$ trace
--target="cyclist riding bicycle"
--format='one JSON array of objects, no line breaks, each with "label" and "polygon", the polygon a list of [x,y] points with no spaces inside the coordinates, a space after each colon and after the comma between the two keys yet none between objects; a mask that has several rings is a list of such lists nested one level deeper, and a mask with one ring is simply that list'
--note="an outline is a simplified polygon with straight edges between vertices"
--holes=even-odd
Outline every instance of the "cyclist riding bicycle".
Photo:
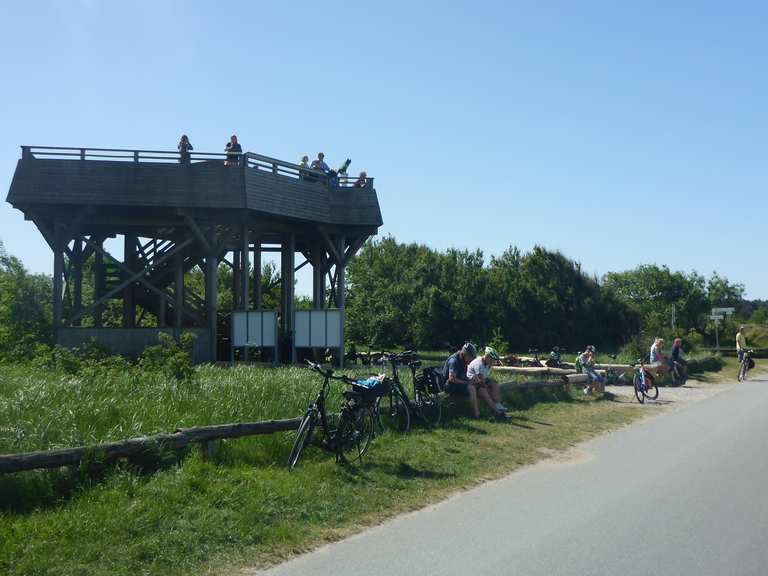
[{"label": "cyclist riding bicycle", "polygon": [[745,326],[739,326],[739,330],[736,335],[736,346],[739,364],[743,363],[744,354],[747,350],[747,346],[745,336]]}]

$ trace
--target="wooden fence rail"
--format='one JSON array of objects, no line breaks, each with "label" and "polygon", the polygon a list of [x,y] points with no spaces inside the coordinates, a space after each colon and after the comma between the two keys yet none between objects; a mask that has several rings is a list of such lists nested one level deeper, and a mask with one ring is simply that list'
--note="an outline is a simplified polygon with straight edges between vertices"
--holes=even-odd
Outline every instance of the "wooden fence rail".
[{"label": "wooden fence rail", "polygon": [[301,418],[264,421],[259,422],[217,425],[179,429],[173,433],[156,435],[100,444],[90,447],[81,447],[5,455],[0,455],[0,473],[10,473],[35,469],[52,468],[78,464],[88,452],[96,452],[106,460],[135,455],[153,447],[160,447],[168,449],[179,449],[191,443],[204,443],[227,438],[270,434],[276,432],[294,430],[298,428]]}]

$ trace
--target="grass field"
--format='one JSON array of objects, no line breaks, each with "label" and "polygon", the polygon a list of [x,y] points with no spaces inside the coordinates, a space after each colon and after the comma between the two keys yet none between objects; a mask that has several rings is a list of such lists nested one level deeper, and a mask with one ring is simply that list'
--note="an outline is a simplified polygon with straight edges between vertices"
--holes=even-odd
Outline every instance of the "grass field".
[{"label": "grass field", "polygon": [[[311,448],[293,474],[283,469],[294,434],[223,441],[213,459],[204,459],[196,449],[177,454],[157,454],[107,467],[94,465],[0,476],[0,573],[9,575],[152,574],[174,575],[225,572],[240,566],[269,563],[330,539],[335,539],[400,512],[425,506],[450,492],[501,475],[606,430],[616,428],[648,412],[590,398],[572,397],[559,390],[508,392],[504,401],[514,409],[509,424],[471,420],[463,402],[446,405],[447,427],[434,431],[415,429],[409,436],[385,435],[376,439],[362,465],[348,469],[337,466],[327,454]],[[321,383],[317,376],[302,368],[198,368],[193,381],[182,383],[134,370],[76,376],[32,371],[27,367],[0,366],[0,453],[79,445],[169,431],[177,427],[298,416]]]}]

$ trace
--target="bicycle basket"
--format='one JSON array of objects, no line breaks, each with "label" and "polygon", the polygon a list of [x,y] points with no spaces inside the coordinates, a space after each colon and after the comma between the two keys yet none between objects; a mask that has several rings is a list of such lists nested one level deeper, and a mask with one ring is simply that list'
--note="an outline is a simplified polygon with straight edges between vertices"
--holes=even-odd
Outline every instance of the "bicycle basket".
[{"label": "bicycle basket", "polygon": [[748,369],[750,370],[754,369],[755,365],[755,361],[750,357],[748,360]]},{"label": "bicycle basket", "polygon": [[422,371],[422,375],[418,378],[423,386],[431,393],[439,393],[445,391],[445,381],[442,372],[436,368],[427,368]]}]

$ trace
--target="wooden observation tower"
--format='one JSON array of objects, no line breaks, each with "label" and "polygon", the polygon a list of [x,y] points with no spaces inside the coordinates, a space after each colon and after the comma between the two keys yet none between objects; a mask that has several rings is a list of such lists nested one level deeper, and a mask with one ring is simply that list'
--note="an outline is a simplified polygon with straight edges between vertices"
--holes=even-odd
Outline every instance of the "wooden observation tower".
[{"label": "wooden observation tower", "polygon": [[[56,343],[73,348],[92,338],[112,351],[134,356],[156,341],[160,330],[177,335],[183,330],[197,334],[195,357],[198,362],[231,358],[229,318],[234,311],[262,311],[260,274],[262,253],[280,252],[281,304],[276,314],[283,361],[288,360],[293,349],[295,272],[309,263],[313,272],[313,309],[338,309],[343,323],[345,266],[369,237],[376,234],[382,220],[372,177],[353,184],[294,164],[247,152],[225,166],[226,154],[193,153],[182,159],[177,152],[23,146],[7,199],[38,227],[54,254],[53,319]],[[233,270],[232,310],[220,310],[217,303],[218,267],[223,262]],[[104,310],[111,300],[122,302],[120,326],[105,326]],[[185,285],[185,275],[197,267],[205,278],[203,291]],[[83,290],[84,274],[93,274],[93,289]],[[104,245],[114,246],[121,241],[123,254],[111,254]],[[296,263],[298,253],[304,261]]]}]

